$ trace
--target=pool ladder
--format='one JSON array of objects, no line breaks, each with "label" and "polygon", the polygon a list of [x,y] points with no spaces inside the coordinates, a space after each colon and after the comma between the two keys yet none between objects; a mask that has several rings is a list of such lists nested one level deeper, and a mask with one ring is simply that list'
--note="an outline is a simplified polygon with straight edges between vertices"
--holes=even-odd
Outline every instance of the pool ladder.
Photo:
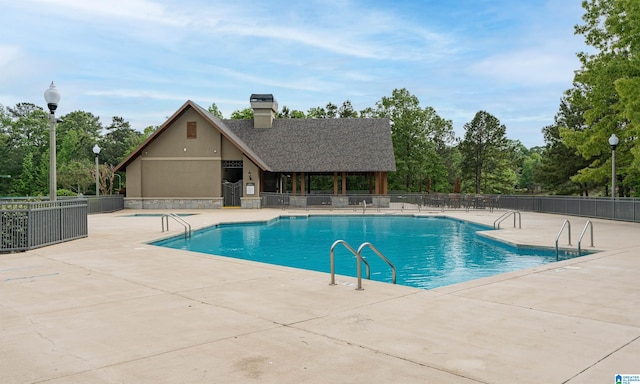
[{"label": "pool ladder", "polygon": [[166,221],[166,230],[169,231],[169,218],[171,218],[183,226],[184,228],[185,239],[191,237],[192,230],[190,224],[185,220],[178,215],[174,213],[169,213],[167,214],[163,214],[161,218],[162,220],[162,232],[165,232],[165,219]]},{"label": "pool ladder", "polygon": [[[559,249],[558,242],[561,235],[565,227],[567,228],[568,238],[568,245],[571,246],[571,225],[569,220],[565,219],[556,237],[555,241],[556,261],[559,261]],[[582,251],[581,244],[582,240],[588,228],[590,228],[590,241],[591,247],[594,247],[593,236],[593,223],[588,219],[579,237],[578,245],[577,249],[578,257],[581,256],[581,249]]]},{"label": "pool ladder", "polygon": [[370,265],[364,256],[362,256],[362,251],[367,247],[374,251],[379,257],[389,265],[392,271],[392,283],[396,285],[396,268],[378,249],[369,242],[365,242],[360,245],[357,251],[344,240],[337,240],[332,244],[330,251],[330,264],[331,280],[330,285],[336,285],[335,280],[335,257],[334,255],[336,247],[341,244],[356,256],[357,263],[356,267],[357,275],[357,290],[362,290],[362,270],[361,266],[364,262],[366,271],[366,278],[370,280]]},{"label": "pool ladder", "polygon": [[493,226],[494,229],[500,229],[500,223],[510,216],[511,215],[513,215],[514,225],[514,229],[516,226],[516,215],[518,219],[518,226],[521,230],[521,215],[520,211],[516,210],[509,210],[502,215],[497,219],[494,221]]}]

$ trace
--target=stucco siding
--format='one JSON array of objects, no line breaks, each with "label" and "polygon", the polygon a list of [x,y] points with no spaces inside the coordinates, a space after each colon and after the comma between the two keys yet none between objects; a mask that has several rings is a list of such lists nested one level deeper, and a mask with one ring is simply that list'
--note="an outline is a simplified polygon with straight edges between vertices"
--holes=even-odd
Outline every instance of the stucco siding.
[{"label": "stucco siding", "polygon": [[[133,190],[127,190],[127,197],[137,197],[154,198],[159,197],[184,198],[221,197],[221,163],[222,139],[218,130],[194,111],[190,109],[177,118],[160,136],[146,147],[139,158],[134,161],[127,169],[128,184],[134,186]],[[187,122],[196,122],[194,135],[188,137],[187,130]],[[133,171],[130,175],[129,168]]]},{"label": "stucco siding", "polygon": [[126,171],[126,195],[130,197],[142,197],[141,171],[141,160],[139,156],[127,166]]},{"label": "stucco siding", "polygon": [[[260,178],[260,169],[250,160],[245,156],[243,159],[243,196],[251,197],[255,197],[259,196],[260,192],[261,179]],[[247,187],[248,182],[249,183],[253,184],[253,194],[248,194],[249,190]],[[251,176],[248,176],[250,172]]]},{"label": "stucco siding", "polygon": [[[221,136],[217,129],[204,119],[197,113],[190,108],[172,124],[150,145],[145,150],[144,156],[149,157],[209,157],[220,156],[221,146]],[[187,122],[196,122],[196,138],[187,138]]]},{"label": "stucco siding", "polygon": [[178,159],[162,160],[144,159],[142,163],[142,182],[144,186],[143,193],[143,197],[211,197],[220,196],[220,162],[217,160]]},{"label": "stucco siding", "polygon": [[243,160],[243,154],[241,150],[228,140],[222,136],[222,160]]}]

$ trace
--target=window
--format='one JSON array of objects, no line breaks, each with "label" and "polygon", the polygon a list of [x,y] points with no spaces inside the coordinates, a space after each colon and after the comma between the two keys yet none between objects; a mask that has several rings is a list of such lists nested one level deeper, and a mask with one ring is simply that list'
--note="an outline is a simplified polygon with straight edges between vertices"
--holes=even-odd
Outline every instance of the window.
[{"label": "window", "polygon": [[187,122],[187,139],[196,139],[197,137],[197,126],[196,122]]}]

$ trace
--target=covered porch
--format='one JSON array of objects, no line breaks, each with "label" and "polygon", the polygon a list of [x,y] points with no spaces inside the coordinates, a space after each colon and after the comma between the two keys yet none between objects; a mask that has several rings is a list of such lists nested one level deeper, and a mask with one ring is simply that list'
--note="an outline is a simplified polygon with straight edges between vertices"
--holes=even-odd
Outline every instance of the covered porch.
[{"label": "covered porch", "polygon": [[379,208],[389,207],[390,199],[386,196],[388,192],[388,172],[348,172],[283,172],[279,173],[263,172],[260,195],[272,199],[281,199],[280,201],[291,207],[303,208],[313,206],[344,208],[355,205],[365,204]]}]

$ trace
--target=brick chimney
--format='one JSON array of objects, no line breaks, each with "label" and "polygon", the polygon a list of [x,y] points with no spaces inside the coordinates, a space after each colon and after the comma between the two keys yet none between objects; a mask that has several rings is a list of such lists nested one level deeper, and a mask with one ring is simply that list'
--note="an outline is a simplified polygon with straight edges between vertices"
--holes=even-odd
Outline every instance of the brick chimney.
[{"label": "brick chimney", "polygon": [[273,121],[276,115],[278,108],[277,102],[272,94],[252,94],[250,97],[250,103],[254,113],[254,128],[272,128]]}]

